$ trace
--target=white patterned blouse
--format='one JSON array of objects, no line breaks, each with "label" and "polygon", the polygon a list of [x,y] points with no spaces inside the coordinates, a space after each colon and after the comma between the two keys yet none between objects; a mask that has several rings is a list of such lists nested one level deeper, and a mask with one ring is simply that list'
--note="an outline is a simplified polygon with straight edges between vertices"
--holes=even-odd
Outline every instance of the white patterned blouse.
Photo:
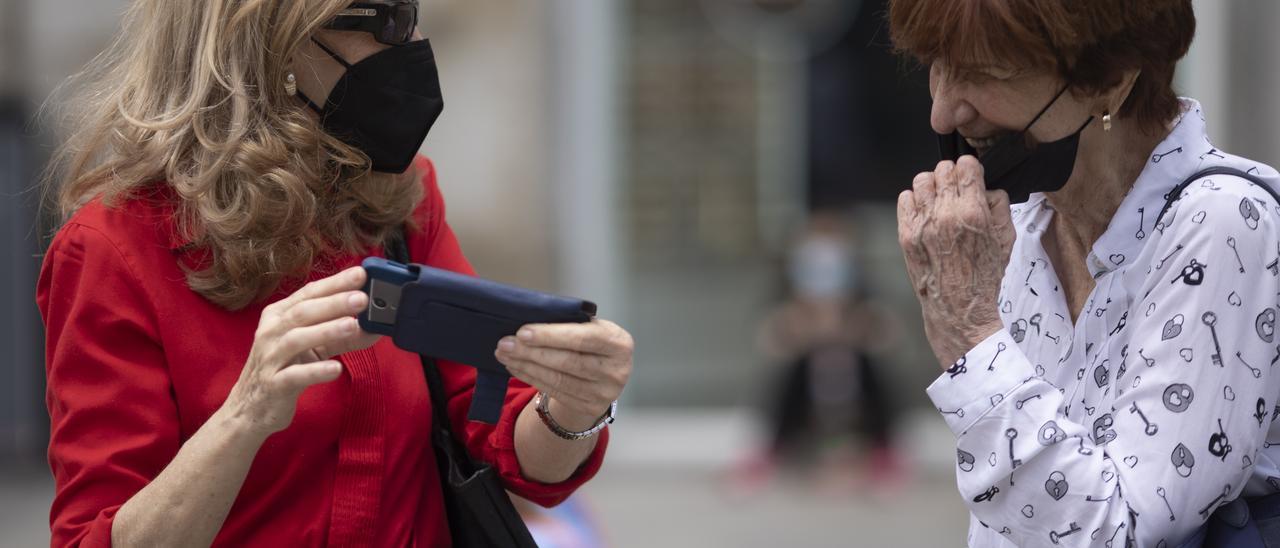
[{"label": "white patterned blouse", "polygon": [[1280,179],[1273,168],[1221,152],[1209,142],[1200,105],[1184,98],[1182,116],[1151,158],[1086,260],[1097,285],[1073,325],[1060,284],[1040,240],[1054,213],[1041,193],[1012,208],[1017,238],[1002,284],[1000,309],[1006,329],[979,343],[929,387],[927,392],[956,436],[958,487],[971,513],[969,546],[1148,546],[1176,547],[1201,526],[1216,507],[1234,498],[1280,492],[1280,431],[1274,422],[1280,411],[1280,344],[1275,331],[1280,290],[1280,207],[1267,191],[1240,177],[1217,175],[1192,183],[1157,224],[1169,190],[1207,166],[1229,166],[1248,172],[1277,187]]}]

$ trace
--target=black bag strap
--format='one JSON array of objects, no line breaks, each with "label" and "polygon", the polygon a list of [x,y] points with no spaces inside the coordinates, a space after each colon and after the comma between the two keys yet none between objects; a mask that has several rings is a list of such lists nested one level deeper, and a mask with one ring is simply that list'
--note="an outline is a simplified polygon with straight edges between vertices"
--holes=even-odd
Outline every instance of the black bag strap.
[{"label": "black bag strap", "polygon": [[1279,205],[1280,203],[1280,194],[1260,178],[1250,173],[1234,168],[1223,166],[1214,166],[1197,172],[1186,179],[1165,195],[1166,203],[1156,219],[1155,226],[1160,227],[1162,220],[1167,212],[1181,197],[1186,188],[1195,181],[1214,175],[1227,175],[1242,178],[1267,191]]},{"label": "black bag strap", "polygon": [[[474,460],[464,444],[452,434],[450,425],[443,379],[434,359],[419,354],[433,410],[431,437],[439,474],[445,494],[444,499],[453,545],[459,548],[537,548],[537,544],[512,502],[494,468],[486,463]],[[388,259],[405,264],[411,263],[404,226],[390,233],[384,245],[384,254]]]},{"label": "black bag strap", "polygon": [[[433,410],[432,425],[432,436],[442,445],[442,449],[449,452],[448,459],[437,459],[442,473],[442,480],[447,480],[453,473],[460,473],[469,477],[477,468],[465,448],[452,433],[448,418],[447,399],[444,393],[444,382],[434,359],[423,355],[419,355]],[[388,259],[404,264],[411,262],[403,226],[389,235],[384,245],[384,253]],[[446,460],[452,460],[459,470],[451,470]]]}]

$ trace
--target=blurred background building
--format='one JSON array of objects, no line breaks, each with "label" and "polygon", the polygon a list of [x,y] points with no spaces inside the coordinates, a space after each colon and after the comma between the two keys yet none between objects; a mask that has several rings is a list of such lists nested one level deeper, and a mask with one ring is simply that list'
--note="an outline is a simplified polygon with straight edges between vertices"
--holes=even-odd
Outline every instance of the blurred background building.
[{"label": "blurred background building", "polygon": [[[581,496],[611,546],[956,545],[963,542],[966,514],[953,486],[951,438],[922,392],[936,374],[896,242],[893,198],[936,159],[923,72],[889,53],[881,0],[422,0],[424,32],[436,48],[447,107],[423,149],[436,161],[452,224],[479,272],[502,281],[591,298],[606,316],[629,328],[638,340],[637,363],[605,470]],[[796,476],[748,493],[736,490],[728,470],[760,444],[777,366],[756,349],[760,318],[781,299],[791,238],[816,209],[838,212],[857,235],[858,282],[865,297],[894,316],[895,343],[874,353],[884,372],[887,399],[904,413],[897,429],[898,445],[913,471],[901,489],[870,494],[853,481],[846,490]],[[54,87],[94,57],[116,31],[126,0],[0,0],[0,264],[0,413],[0,546],[45,544],[51,483],[43,457],[46,432],[40,323],[33,297],[41,243],[35,184],[40,166],[61,135],[32,117]],[[1216,143],[1235,153],[1280,165],[1280,105],[1270,98],[1280,86],[1280,37],[1269,30],[1280,21],[1280,4],[1263,0],[1196,1],[1199,35],[1179,75],[1179,92],[1201,99]]]}]

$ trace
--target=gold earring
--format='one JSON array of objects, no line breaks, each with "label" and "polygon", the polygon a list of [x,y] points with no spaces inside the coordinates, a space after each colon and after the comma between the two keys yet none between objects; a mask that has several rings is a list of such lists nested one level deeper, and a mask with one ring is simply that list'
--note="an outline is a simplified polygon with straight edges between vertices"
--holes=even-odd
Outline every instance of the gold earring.
[{"label": "gold earring", "polygon": [[1108,132],[1111,130],[1112,126],[1111,114],[1107,111],[1102,118],[1104,132]]},{"label": "gold earring", "polygon": [[286,93],[291,96],[296,96],[297,92],[296,76],[291,72],[286,75],[285,89]]}]

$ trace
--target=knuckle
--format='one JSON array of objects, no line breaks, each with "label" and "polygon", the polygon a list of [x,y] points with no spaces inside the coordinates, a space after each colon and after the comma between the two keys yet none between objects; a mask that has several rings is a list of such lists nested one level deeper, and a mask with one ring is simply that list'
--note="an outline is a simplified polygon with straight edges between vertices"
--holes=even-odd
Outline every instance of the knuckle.
[{"label": "knuckle", "polygon": [[549,384],[553,392],[561,394],[565,394],[566,392],[567,377],[562,373],[558,371],[552,372]]},{"label": "knuckle", "polygon": [[616,342],[619,353],[629,355],[633,353],[635,349],[636,343],[633,336],[629,332],[620,329],[616,338]]},{"label": "knuckle", "polygon": [[578,367],[578,354],[570,352],[566,352],[558,355],[552,360],[555,363],[551,364],[561,371],[575,371]]},{"label": "knuckle", "polygon": [[920,239],[927,241],[932,241],[941,233],[952,230],[953,222],[951,213],[944,210],[934,217],[934,222],[928,223],[920,227],[917,236]]},{"label": "knuckle", "polygon": [[296,305],[288,309],[281,313],[280,317],[282,324],[289,326],[299,326],[301,319],[301,311],[302,305]]},{"label": "knuckle", "polygon": [[611,377],[615,385],[619,387],[624,386],[629,382],[631,374],[631,370],[630,366],[625,368],[621,368],[611,373]]},{"label": "knuckle", "polygon": [[596,400],[600,402],[611,402],[616,399],[614,391],[606,385],[596,384],[592,394]]},{"label": "knuckle", "polygon": [[590,335],[585,332],[579,332],[572,337],[572,341],[571,348],[579,350],[582,350],[590,348],[591,340]]},{"label": "knuckle", "polygon": [[286,352],[290,352],[295,348],[300,346],[302,334],[296,329],[284,333],[279,339],[278,344],[272,349],[273,353]]},{"label": "knuckle", "polygon": [[254,333],[254,341],[260,341],[269,338],[274,332],[272,323],[270,322],[264,321],[259,323],[259,325]]},{"label": "knuckle", "polygon": [[966,221],[975,222],[982,222],[986,220],[989,214],[989,209],[986,203],[985,199],[981,199],[968,202],[963,207],[961,213]]},{"label": "knuckle", "polygon": [[917,233],[913,231],[900,231],[898,241],[900,248],[909,253],[914,252],[916,247],[916,237]]}]

